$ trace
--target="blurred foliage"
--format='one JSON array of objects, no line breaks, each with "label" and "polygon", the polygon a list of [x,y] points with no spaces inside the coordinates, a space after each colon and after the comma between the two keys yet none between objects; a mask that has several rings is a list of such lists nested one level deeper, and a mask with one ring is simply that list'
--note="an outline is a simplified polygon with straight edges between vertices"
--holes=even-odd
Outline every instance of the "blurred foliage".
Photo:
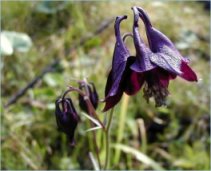
[{"label": "blurred foliage", "polygon": [[[121,120],[123,135],[119,143],[134,149],[130,151],[125,147],[120,153],[120,159],[111,160],[110,169],[154,169],[149,165],[135,157],[134,154],[142,154],[161,168],[169,170],[193,170],[210,170],[210,148],[209,82],[210,78],[209,66],[209,11],[204,11],[203,4],[196,2],[165,2],[160,1],[142,2],[117,2],[113,1],[105,2],[51,2],[33,1],[29,2],[19,1],[1,1],[1,18],[2,30],[26,33],[32,38],[33,45],[27,53],[15,51],[13,55],[1,57],[1,69],[2,73],[1,82],[2,91],[1,112],[1,169],[15,170],[50,169],[94,169],[87,154],[92,148],[91,134],[84,131],[91,127],[86,119],[81,114],[81,121],[76,133],[76,147],[70,148],[64,135],[58,132],[54,116],[54,101],[63,92],[67,85],[77,85],[73,80],[85,77],[95,83],[101,98],[103,98],[107,74],[110,67],[115,40],[113,26],[110,27],[101,34],[88,41],[84,46],[78,48],[70,54],[66,54],[67,50],[84,36],[91,34],[103,20],[125,14],[129,16],[126,22],[122,22],[122,33],[131,31],[133,17],[130,8],[135,5],[143,7],[148,13],[154,26],[166,34],[178,47],[183,55],[190,57],[191,63],[199,78],[199,82],[194,84],[186,82],[179,78],[171,82],[169,89],[171,94],[168,98],[168,107],[155,108],[152,100],[148,105],[142,96],[142,92],[128,99],[128,108],[124,108],[123,101],[115,108],[115,113],[112,124],[111,137],[111,143],[115,145],[119,132],[118,128]],[[60,58],[61,62],[61,69],[46,75],[34,88],[29,90],[19,101],[7,108],[2,107],[9,99],[13,95],[41,72],[44,67],[56,58]],[[100,158],[105,160],[102,136],[101,132],[97,130],[97,139],[100,146]],[[133,54],[134,52],[131,39],[127,39],[127,43]],[[72,93],[75,106],[78,106],[77,95]],[[145,30],[142,23],[140,31],[146,40]],[[111,158],[117,149],[111,148]],[[144,124],[140,125],[137,121],[143,118]],[[102,103],[97,111],[101,113],[103,105]],[[106,114],[98,114],[103,119]],[[146,135],[141,133],[140,128]],[[121,112],[126,112],[124,116]]]}]

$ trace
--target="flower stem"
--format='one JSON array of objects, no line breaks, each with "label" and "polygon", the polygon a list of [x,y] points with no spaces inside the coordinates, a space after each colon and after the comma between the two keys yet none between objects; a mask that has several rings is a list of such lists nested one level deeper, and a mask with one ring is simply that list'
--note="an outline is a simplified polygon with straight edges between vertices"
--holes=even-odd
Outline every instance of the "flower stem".
[{"label": "flower stem", "polygon": [[109,167],[109,163],[110,149],[109,150],[110,147],[110,143],[109,145],[110,141],[109,142],[110,138],[109,134],[112,120],[114,111],[114,108],[112,108],[109,116],[108,124],[105,130],[105,134],[106,144],[106,157],[104,169],[105,170]]},{"label": "flower stem", "polygon": [[[128,110],[129,96],[125,94],[124,93],[121,106],[121,110],[119,118],[118,132],[117,139],[117,143],[121,143],[121,142],[123,138],[125,126],[126,120],[127,108]],[[113,160],[114,164],[118,164],[119,162],[121,151],[118,149],[115,150],[114,158]]]},{"label": "flower stem", "polygon": [[98,163],[100,170],[101,168],[101,161],[99,155],[99,150],[96,139],[96,133],[97,132],[93,131],[93,136],[94,146],[96,153]]},{"label": "flower stem", "polygon": [[[84,83],[85,88],[86,96],[84,96],[84,101],[85,99],[88,109],[90,117],[91,116],[95,115],[95,117],[98,121],[99,123],[100,121],[100,120],[97,115],[95,110],[91,102],[89,97],[90,97],[89,91],[87,85],[88,83],[86,79],[83,79],[85,80],[81,83],[85,82]],[[101,163],[99,155],[99,150],[96,139],[96,133],[95,131],[91,131],[93,132],[93,141],[96,154],[99,167],[101,170]],[[91,125],[94,126],[93,122],[91,122]]]}]

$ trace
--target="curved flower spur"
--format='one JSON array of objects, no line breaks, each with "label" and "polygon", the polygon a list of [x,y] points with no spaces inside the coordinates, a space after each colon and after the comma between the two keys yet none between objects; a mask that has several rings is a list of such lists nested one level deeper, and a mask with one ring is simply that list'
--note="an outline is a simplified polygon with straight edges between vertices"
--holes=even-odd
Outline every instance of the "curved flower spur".
[{"label": "curved flower spur", "polygon": [[127,16],[118,16],[116,19],[114,27],[115,30],[116,42],[113,55],[112,68],[109,74],[106,85],[105,92],[105,97],[104,102],[106,102],[105,106],[103,110],[104,112],[115,106],[120,100],[123,94],[123,92],[127,93],[128,95],[132,95],[136,93],[141,87],[139,83],[138,77],[138,73],[135,72],[130,69],[130,65],[135,61],[135,57],[131,56],[128,49],[127,48],[124,43],[124,41],[121,37],[120,29],[120,25],[121,21],[127,18]]},{"label": "curved flower spur", "polygon": [[[150,22],[144,11],[144,18],[140,10],[140,8],[136,7],[132,7],[134,14],[133,34],[134,38],[134,43],[136,51],[136,59],[135,63],[130,68],[136,72],[140,73],[139,77],[140,85],[144,84],[144,98],[148,101],[150,97],[154,97],[157,108],[159,106],[165,105],[166,98],[168,95],[168,86],[170,79],[174,79],[178,75],[185,79],[189,81],[197,81],[197,77],[196,75],[187,64],[187,60],[181,56],[171,41],[164,35],[152,27]],[[139,29],[138,24],[139,17],[141,17],[145,24],[147,32],[147,36],[149,41],[150,49],[148,48],[140,37],[138,29]]]}]

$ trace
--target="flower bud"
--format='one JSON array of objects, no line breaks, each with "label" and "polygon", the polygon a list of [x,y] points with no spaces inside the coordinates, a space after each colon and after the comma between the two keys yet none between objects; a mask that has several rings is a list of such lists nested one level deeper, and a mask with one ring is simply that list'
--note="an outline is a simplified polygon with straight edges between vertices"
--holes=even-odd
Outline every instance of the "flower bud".
[{"label": "flower bud", "polygon": [[[86,92],[92,104],[95,109],[97,108],[99,99],[98,94],[95,87],[93,83],[87,84],[85,86],[85,83],[79,83],[79,89],[85,89]],[[87,105],[85,99],[84,101],[84,97],[79,94],[79,105],[82,110],[87,113],[89,113]]]},{"label": "flower bud", "polygon": [[71,99],[69,98],[63,98],[65,99],[60,99],[56,100],[55,104],[56,106],[55,112],[56,120],[58,128],[59,131],[64,132],[67,136],[70,142],[70,145],[73,146],[75,145],[74,134],[76,128],[79,121],[79,117],[74,107]]}]

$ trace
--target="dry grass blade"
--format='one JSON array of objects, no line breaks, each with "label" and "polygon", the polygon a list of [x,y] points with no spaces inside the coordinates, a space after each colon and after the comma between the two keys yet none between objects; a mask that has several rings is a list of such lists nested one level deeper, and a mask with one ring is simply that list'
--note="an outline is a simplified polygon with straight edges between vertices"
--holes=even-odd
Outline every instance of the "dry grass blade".
[{"label": "dry grass blade", "polygon": [[155,161],[143,153],[139,151],[138,150],[128,146],[121,144],[115,144],[111,147],[113,147],[117,149],[122,150],[124,152],[129,154],[129,153],[133,155],[137,160],[143,163],[148,166],[149,166],[155,170],[165,170],[165,169],[161,167],[163,166],[161,166]]},{"label": "dry grass blade", "polygon": [[97,127],[91,128],[87,130],[86,131],[86,132],[95,130],[100,129],[102,128],[101,124],[94,118],[86,114],[87,113],[82,112],[82,116],[83,115],[90,120],[95,124],[97,125]]}]

